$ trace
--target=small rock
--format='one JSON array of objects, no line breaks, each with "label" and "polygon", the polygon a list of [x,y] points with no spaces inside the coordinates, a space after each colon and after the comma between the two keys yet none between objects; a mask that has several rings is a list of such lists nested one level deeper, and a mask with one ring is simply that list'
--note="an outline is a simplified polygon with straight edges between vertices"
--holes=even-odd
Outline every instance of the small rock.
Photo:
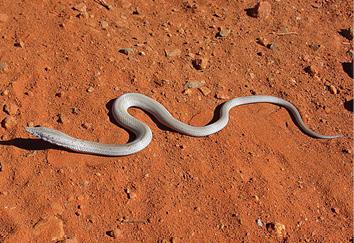
[{"label": "small rock", "polygon": [[109,24],[107,21],[102,20],[100,23],[101,28],[105,30],[108,28]]},{"label": "small rock", "polygon": [[304,69],[306,73],[307,73],[311,76],[313,77],[317,75],[318,75],[319,72],[317,67],[315,65],[312,65],[308,66]]},{"label": "small rock", "polygon": [[126,188],[125,191],[127,194],[128,199],[135,199],[137,196],[137,194],[133,191],[128,188]]},{"label": "small rock", "polygon": [[184,85],[184,89],[190,89],[199,88],[205,85],[206,82],[203,80],[199,81],[189,81]]},{"label": "small rock", "polygon": [[63,225],[63,221],[55,216],[50,216],[50,217],[43,219],[42,219],[34,225],[33,230],[34,235],[36,236],[44,242],[53,241],[59,241],[64,239],[65,234]]},{"label": "small rock", "polygon": [[65,92],[61,90],[60,90],[56,92],[55,96],[58,97],[59,97],[59,98],[64,96]]},{"label": "small rock", "polygon": [[131,54],[133,51],[133,49],[131,48],[121,48],[120,50],[119,48],[119,53],[121,53],[127,55]]},{"label": "small rock", "polygon": [[4,118],[1,123],[2,127],[6,129],[10,129],[14,127],[17,123],[16,119],[12,116],[7,116],[9,117]]},{"label": "small rock", "polygon": [[84,124],[83,122],[81,126],[85,129],[91,129],[92,125],[90,123],[84,122]]},{"label": "small rock", "polygon": [[118,238],[120,238],[122,235],[122,230],[118,229],[114,229],[112,230],[106,231],[106,235],[115,239]]},{"label": "small rock", "polygon": [[191,96],[192,94],[192,89],[185,89],[182,93],[186,95]]},{"label": "small rock", "polygon": [[147,54],[143,51],[139,51],[141,52],[137,53],[141,56],[145,56]]},{"label": "small rock", "polygon": [[14,46],[17,47],[24,48],[25,45],[23,41],[19,39],[15,41]]},{"label": "small rock", "polygon": [[15,103],[8,103],[10,104],[5,104],[3,107],[3,111],[9,115],[16,115],[17,112],[19,108],[18,107]]},{"label": "small rock", "polygon": [[61,113],[57,115],[57,122],[63,124],[66,120],[66,119],[63,114],[62,115]]},{"label": "small rock", "polygon": [[352,150],[347,148],[343,148],[342,151],[343,153],[347,154],[351,154],[352,152]]},{"label": "small rock", "polygon": [[130,192],[128,195],[128,199],[133,199],[137,198],[137,194],[134,192]]},{"label": "small rock", "polygon": [[316,51],[320,49],[321,45],[317,43],[313,43],[308,46],[313,50]]},{"label": "small rock", "polygon": [[7,72],[8,70],[8,65],[6,63],[2,62],[0,62],[0,72]]},{"label": "small rock", "polygon": [[137,7],[133,10],[132,14],[135,15],[139,15],[140,13],[140,11],[138,7]]},{"label": "small rock", "polygon": [[6,14],[1,13],[0,16],[0,23],[4,23],[8,21],[8,15]]},{"label": "small rock", "polygon": [[330,85],[329,88],[330,93],[333,94],[337,94],[338,92],[337,88],[333,85]]},{"label": "small rock", "polygon": [[71,110],[72,114],[78,114],[79,113],[79,109],[77,107],[73,107]]},{"label": "small rock", "polygon": [[271,50],[275,50],[276,48],[276,47],[275,43],[270,43],[266,45],[267,48]]},{"label": "small rock", "polygon": [[79,17],[83,17],[88,18],[89,16],[88,12],[87,11],[87,7],[85,3],[80,3],[76,5],[73,8],[73,9],[78,11],[80,13],[76,16]]},{"label": "small rock", "polygon": [[257,43],[265,47],[268,45],[268,41],[264,38],[263,37],[259,37],[257,38],[256,39],[256,43]]},{"label": "small rock", "polygon": [[199,70],[203,70],[206,69],[208,62],[208,58],[197,58],[193,60],[192,63],[195,69]]},{"label": "small rock", "polygon": [[94,91],[94,87],[90,86],[85,90],[89,93],[92,93]]},{"label": "small rock", "polygon": [[165,56],[168,57],[173,57],[180,56],[181,54],[181,50],[179,49],[173,49],[171,50],[165,49]]},{"label": "small rock", "polygon": [[2,172],[3,171],[3,167],[0,161],[0,172]]},{"label": "small rock", "polygon": [[261,2],[257,3],[254,9],[254,13],[255,17],[260,18],[266,19],[267,18],[271,15],[271,4],[269,2],[265,1],[259,1]]},{"label": "small rock", "polygon": [[340,210],[340,209],[336,207],[332,207],[334,208],[331,208],[331,211],[336,214],[339,214]]},{"label": "small rock", "polygon": [[226,37],[230,34],[231,30],[227,28],[223,27],[220,27],[218,33],[217,31],[216,37]]},{"label": "small rock", "polygon": [[156,79],[155,81],[154,79],[154,83],[161,87],[165,86],[169,81],[164,79]]},{"label": "small rock", "polygon": [[7,90],[2,91],[1,94],[3,96],[8,96],[9,94],[9,90],[5,89]]},{"label": "small rock", "polygon": [[256,221],[256,223],[259,227],[263,227],[263,221],[262,223],[261,219],[258,218]]},{"label": "small rock", "polygon": [[85,12],[87,11],[87,7],[85,3],[78,3],[80,4],[75,4],[77,5],[73,6],[73,9],[78,11],[81,12]]},{"label": "small rock", "polygon": [[210,94],[211,92],[212,91],[208,88],[204,86],[202,87],[199,88],[199,89],[202,93],[205,97],[206,96]]},{"label": "small rock", "polygon": [[284,240],[284,239],[286,235],[285,229],[285,225],[284,225],[280,223],[274,222],[276,223],[268,223],[267,222],[266,227],[269,232],[274,232],[278,240]]}]

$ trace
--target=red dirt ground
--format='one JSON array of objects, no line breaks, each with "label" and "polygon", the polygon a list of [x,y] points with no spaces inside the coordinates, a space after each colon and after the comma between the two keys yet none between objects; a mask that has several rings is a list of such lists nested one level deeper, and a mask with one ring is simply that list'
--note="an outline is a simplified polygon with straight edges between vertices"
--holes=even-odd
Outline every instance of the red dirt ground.
[{"label": "red dirt ground", "polygon": [[[352,237],[352,113],[348,107],[353,95],[351,78],[349,74],[351,41],[341,30],[351,27],[351,1],[318,0],[271,0],[259,9],[260,17],[252,16],[246,9],[256,6],[256,0],[223,1],[107,0],[109,7],[99,0],[73,1],[12,1],[0,1],[0,70],[1,110],[0,173],[0,242],[275,242],[349,242]],[[297,105],[309,127],[323,134],[344,134],[350,137],[341,139],[321,140],[310,138],[298,129],[285,109],[269,104],[251,105],[232,109],[229,125],[219,133],[203,138],[194,138],[163,129],[141,110],[132,109],[131,113],[151,126],[154,136],[153,141],[145,150],[130,156],[114,158],[80,154],[53,147],[30,136],[24,129],[27,125],[46,125],[78,137],[106,143],[126,143],[129,133],[111,123],[108,114],[111,100],[127,92],[139,92],[154,98],[166,106],[176,118],[194,125],[205,125],[212,119],[215,107],[229,98],[254,94],[274,95],[288,100]],[[210,94],[204,95],[199,89],[183,90],[187,81],[203,81]],[[192,66],[195,57],[209,61],[201,71]],[[128,55],[118,52],[119,48],[133,48]],[[219,28],[227,31],[224,37],[217,36]],[[166,57],[166,52],[172,51],[172,57]]]}]

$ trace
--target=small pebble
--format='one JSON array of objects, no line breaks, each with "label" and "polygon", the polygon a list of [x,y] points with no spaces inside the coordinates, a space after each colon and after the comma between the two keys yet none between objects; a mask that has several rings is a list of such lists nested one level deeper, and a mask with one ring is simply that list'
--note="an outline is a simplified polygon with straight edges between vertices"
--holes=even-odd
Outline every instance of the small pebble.
[{"label": "small pebble", "polygon": [[320,49],[321,45],[317,43],[313,43],[308,46],[313,50],[316,51]]},{"label": "small pebble", "polygon": [[231,30],[227,28],[223,27],[220,27],[218,33],[217,31],[216,37],[227,37],[231,32]]},{"label": "small pebble", "polygon": [[94,87],[90,86],[85,90],[89,93],[91,93],[95,90]]},{"label": "small pebble", "polygon": [[173,57],[180,56],[181,54],[181,50],[179,49],[173,49],[171,50],[165,49],[165,56],[168,57]]},{"label": "small pebble", "polygon": [[115,239],[121,237],[122,235],[122,230],[118,229],[116,229],[112,230],[106,231],[106,235]]},{"label": "small pebble", "polygon": [[2,172],[3,171],[3,167],[0,161],[0,172]]},{"label": "small pebble", "polygon": [[147,54],[143,51],[139,51],[141,52],[137,53],[141,56],[145,56]]},{"label": "small pebble", "polygon": [[257,43],[261,45],[266,47],[268,45],[268,41],[264,38],[263,37],[260,37],[256,38],[256,43]]},{"label": "small pebble", "polygon": [[8,103],[10,104],[5,104],[3,107],[3,111],[9,115],[16,115],[17,112],[19,108],[15,103]]},{"label": "small pebble", "polygon": [[336,214],[339,214],[340,210],[340,209],[336,207],[332,207],[334,208],[331,208],[331,211]]},{"label": "small pebble", "polygon": [[331,94],[337,94],[338,92],[337,88],[333,85],[330,85],[329,88]]},{"label": "small pebble", "polygon": [[184,89],[188,89],[199,88],[205,85],[206,82],[203,80],[199,81],[189,81],[184,85]]},{"label": "small pebble", "polygon": [[87,11],[87,7],[85,3],[78,3],[80,4],[76,4],[73,8],[75,10],[82,12],[86,12]]},{"label": "small pebble", "polygon": [[262,223],[261,219],[257,219],[256,222],[256,223],[259,227],[263,227],[263,221]]},{"label": "small pebble", "polygon": [[2,91],[1,94],[3,96],[8,96],[9,94],[9,90],[5,89],[7,90]]},{"label": "small pebble", "polygon": [[102,20],[100,23],[101,28],[105,30],[108,28],[109,24],[107,21]]},{"label": "small pebble", "polygon": [[352,152],[352,150],[347,148],[343,148],[342,151],[343,153],[347,154],[351,154]]},{"label": "small pebble", "polygon": [[133,51],[133,49],[131,48],[121,48],[121,50],[120,48],[118,52],[123,54],[128,55],[132,53]]},{"label": "small pebble", "polygon": [[267,18],[271,15],[271,4],[269,2],[265,1],[259,1],[261,2],[257,3],[254,9],[254,11],[255,17],[260,18],[266,19]]},{"label": "small pebble", "polygon": [[202,93],[205,97],[206,96],[210,94],[211,92],[212,91],[208,88],[204,86],[203,87],[199,87],[199,89]]},{"label": "small pebble", "polygon": [[23,41],[19,39],[15,41],[14,46],[17,47],[24,48],[25,45]]},{"label": "small pebble", "polygon": [[66,119],[63,114],[62,115],[61,113],[57,115],[57,122],[63,124],[66,120]]},{"label": "small pebble", "polygon": [[85,129],[91,129],[92,125],[90,123],[84,122],[81,126]]},{"label": "small pebble", "polygon": [[10,129],[14,127],[17,123],[16,119],[12,116],[7,116],[9,117],[4,118],[1,123],[2,127],[6,129]]},{"label": "small pebble", "polygon": [[304,69],[306,73],[307,73],[311,76],[313,77],[317,75],[318,75],[319,72],[317,67],[315,65],[312,65],[308,66]]},{"label": "small pebble", "polygon": [[87,7],[85,3],[80,3],[76,5],[73,8],[73,9],[78,11],[80,13],[76,16],[79,17],[83,17],[88,18],[89,16],[88,12],[87,11]]},{"label": "small pebble", "polygon": [[197,58],[193,60],[192,63],[194,68],[198,70],[202,70],[206,69],[208,62],[208,58]]},{"label": "small pebble", "polygon": [[155,81],[154,79],[154,83],[161,87],[165,86],[169,81],[164,79],[156,79]]},{"label": "small pebble", "polygon": [[285,229],[285,225],[284,225],[280,223],[274,222],[276,223],[268,223],[267,222],[266,227],[269,232],[274,232],[278,240],[284,240],[284,239],[286,235]]},{"label": "small pebble", "polygon": [[1,62],[0,63],[0,72],[7,72],[8,71],[8,67],[7,63]]},{"label": "small pebble", "polygon": [[269,45],[268,43],[266,47],[271,50],[275,50],[276,49],[276,45],[273,43],[269,43]]},{"label": "small pebble", "polygon": [[74,114],[78,114],[79,113],[79,109],[77,107],[73,107],[71,110],[71,113]]},{"label": "small pebble", "polygon": [[64,96],[65,92],[61,90],[60,90],[56,92],[55,96],[58,97],[59,97],[59,98]]},{"label": "small pebble", "polygon": [[186,95],[191,96],[192,94],[192,89],[185,89],[182,93]]}]

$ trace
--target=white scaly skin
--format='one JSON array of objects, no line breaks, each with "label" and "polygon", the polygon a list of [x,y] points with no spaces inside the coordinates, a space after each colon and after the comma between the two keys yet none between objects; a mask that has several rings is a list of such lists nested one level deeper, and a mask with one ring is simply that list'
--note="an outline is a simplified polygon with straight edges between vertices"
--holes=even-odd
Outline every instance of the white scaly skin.
[{"label": "white scaly skin", "polygon": [[248,104],[259,103],[272,103],[286,108],[294,117],[297,124],[303,132],[314,138],[329,139],[344,137],[341,135],[328,136],[319,134],[309,129],[304,123],[296,107],[289,102],[280,98],[269,96],[250,96],[235,98],[224,103],[220,110],[220,116],[218,120],[211,124],[201,127],[192,126],[184,123],[177,120],[167,111],[165,107],[156,101],[144,95],[136,93],[127,93],[117,98],[114,102],[112,109],[114,117],[118,123],[128,130],[134,133],[136,137],[133,141],[126,144],[103,144],[74,138],[66,134],[54,129],[43,127],[27,127],[26,131],[33,135],[53,144],[61,146],[78,152],[110,156],[121,156],[133,154],[144,149],[152,141],[152,133],[149,127],[129,114],[127,110],[131,107],[137,107],[151,114],[164,125],[174,130],[184,134],[197,137],[210,135],[221,130],[227,125],[229,118],[229,110],[235,107]]}]

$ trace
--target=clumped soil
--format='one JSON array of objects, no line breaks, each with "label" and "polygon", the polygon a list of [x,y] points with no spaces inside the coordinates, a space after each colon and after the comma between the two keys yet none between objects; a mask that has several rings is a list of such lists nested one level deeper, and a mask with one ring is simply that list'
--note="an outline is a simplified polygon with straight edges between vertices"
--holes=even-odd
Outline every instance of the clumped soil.
[{"label": "clumped soil", "polygon": [[[352,62],[351,1],[311,1],[271,0],[257,4],[256,0],[233,1],[150,1],[140,0],[32,1],[0,1],[0,88],[1,92],[0,191],[0,242],[216,242],[349,242],[352,236]],[[242,106],[231,111],[229,124],[222,131],[207,137],[195,138],[167,130],[138,108],[130,112],[151,127],[154,137],[152,142],[145,150],[130,156],[114,158],[74,153],[37,140],[25,132],[25,126],[41,125],[56,128],[74,136],[104,143],[126,143],[130,135],[110,120],[109,111],[113,99],[127,92],[143,93],[161,102],[179,120],[195,125],[205,125],[213,119],[215,107],[231,98],[257,94],[278,96],[292,102],[298,107],[307,125],[322,134],[345,134],[345,139],[321,140],[308,137],[299,130],[285,109],[269,104]]]}]

